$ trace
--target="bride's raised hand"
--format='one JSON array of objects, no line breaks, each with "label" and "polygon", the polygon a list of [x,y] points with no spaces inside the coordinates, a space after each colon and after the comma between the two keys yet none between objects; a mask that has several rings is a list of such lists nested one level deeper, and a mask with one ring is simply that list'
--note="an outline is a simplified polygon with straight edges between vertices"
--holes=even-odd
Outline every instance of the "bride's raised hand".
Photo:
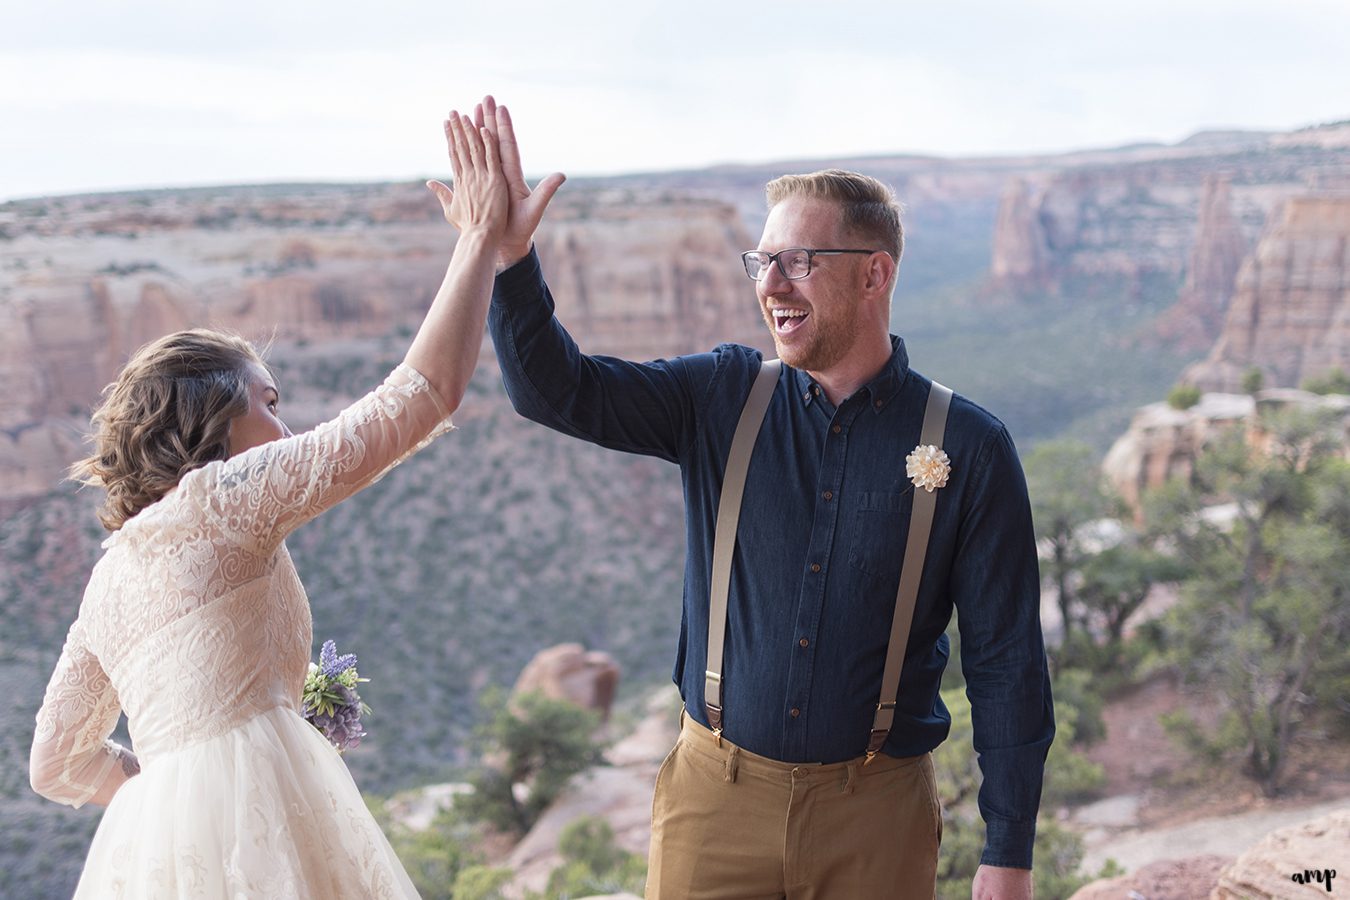
[{"label": "bride's raised hand", "polygon": [[484,324],[492,292],[495,260],[508,219],[508,180],[504,177],[498,135],[453,110],[443,124],[453,177],[454,189],[436,180],[427,184],[439,199],[446,219],[460,231],[443,281],[405,357],[405,362],[425,377],[439,393],[448,413],[458,409],[480,354]]},{"label": "bride's raised hand", "polygon": [[445,218],[463,234],[478,233],[494,242],[500,239],[507,223],[509,197],[507,181],[503,173],[498,136],[490,130],[476,125],[470,117],[452,111],[444,126],[454,183],[454,190],[439,181],[429,181],[428,185],[440,200]]}]

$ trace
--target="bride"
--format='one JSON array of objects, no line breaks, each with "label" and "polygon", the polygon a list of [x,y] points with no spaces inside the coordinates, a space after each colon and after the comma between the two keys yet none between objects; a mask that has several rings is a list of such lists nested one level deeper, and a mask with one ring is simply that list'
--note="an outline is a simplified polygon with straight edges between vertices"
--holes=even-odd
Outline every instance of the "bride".
[{"label": "bride", "polygon": [[[297,526],[371,483],[435,436],[449,429],[479,355],[497,248],[512,202],[527,216],[555,191],[562,177],[550,178],[531,195],[509,197],[508,175],[519,176],[509,113],[486,98],[474,120],[452,112],[444,125],[455,189],[431,182],[448,220],[462,231],[444,280],[403,361],[377,389],[311,432],[293,436],[279,416],[280,390],[252,345],[230,335],[202,329],[168,335],[139,350],[108,389],[93,418],[95,452],[74,471],[108,493],[100,519],[113,534],[105,542],[38,714],[30,767],[33,789],[62,804],[107,804],[77,888],[76,897],[343,898],[416,897],[416,890],[373,819],[339,755],[298,710],[312,642],[310,609],[283,540]],[[126,712],[135,752],[108,740],[121,710]]]}]

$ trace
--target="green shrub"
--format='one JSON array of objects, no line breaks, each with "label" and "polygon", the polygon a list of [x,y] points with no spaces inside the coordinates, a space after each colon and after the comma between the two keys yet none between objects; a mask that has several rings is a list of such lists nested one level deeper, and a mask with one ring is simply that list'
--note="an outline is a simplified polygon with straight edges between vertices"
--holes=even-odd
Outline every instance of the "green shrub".
[{"label": "green shrub", "polygon": [[[558,797],[572,776],[600,762],[600,747],[594,737],[598,721],[594,713],[567,702],[550,699],[538,693],[527,694],[507,702],[500,691],[484,691],[483,705],[493,716],[479,731],[480,759],[500,761],[485,767],[469,779],[475,790],[456,804],[465,815],[482,821],[499,830],[524,836],[547,807]],[[516,785],[524,785],[524,797],[518,795]]]},{"label": "green shrub", "polygon": [[1303,390],[1322,395],[1333,394],[1350,394],[1350,375],[1338,367],[1332,369],[1317,377],[1312,377],[1304,379],[1300,386]]},{"label": "green shrub", "polygon": [[440,810],[427,829],[414,830],[394,820],[388,811],[387,802],[379,798],[366,797],[367,804],[387,836],[423,900],[452,900],[460,896],[452,891],[452,886],[463,871],[480,866],[480,854],[474,849],[478,841],[478,828],[453,808]]},{"label": "green shrub", "polygon": [[1172,408],[1179,410],[1184,410],[1192,408],[1200,402],[1203,393],[1197,386],[1185,384],[1178,384],[1172,388],[1167,397],[1167,401]]},{"label": "green shrub", "polygon": [[544,900],[567,900],[578,897],[626,892],[642,894],[646,879],[646,859],[616,846],[612,827],[603,818],[583,817],[569,824],[560,834],[559,849],[565,862],[551,874]]},{"label": "green shrub", "polygon": [[466,868],[459,873],[454,882],[449,895],[456,900],[504,900],[501,888],[515,876],[511,869],[474,865]]}]

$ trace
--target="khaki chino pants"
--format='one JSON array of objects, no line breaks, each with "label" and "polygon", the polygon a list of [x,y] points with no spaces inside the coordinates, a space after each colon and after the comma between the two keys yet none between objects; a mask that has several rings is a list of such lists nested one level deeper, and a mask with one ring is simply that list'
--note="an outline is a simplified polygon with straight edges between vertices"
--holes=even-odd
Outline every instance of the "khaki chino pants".
[{"label": "khaki chino pants", "polygon": [[658,773],[653,803],[652,834],[646,895],[648,900],[833,900],[933,898],[942,821],[930,754],[903,759],[879,755],[867,766],[858,760],[828,765],[782,763],[749,753],[723,739],[720,748],[714,734],[684,715],[680,736]]}]

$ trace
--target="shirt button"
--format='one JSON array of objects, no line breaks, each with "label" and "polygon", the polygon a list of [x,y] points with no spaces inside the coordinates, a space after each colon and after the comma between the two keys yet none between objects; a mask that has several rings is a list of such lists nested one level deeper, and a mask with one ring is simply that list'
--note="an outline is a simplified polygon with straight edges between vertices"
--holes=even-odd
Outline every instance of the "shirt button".
[{"label": "shirt button", "polygon": [[799,647],[805,648],[809,646],[809,640],[806,638],[801,638],[799,641]]},{"label": "shirt button", "polygon": [[876,400],[874,404],[875,407],[879,409],[883,406],[884,401],[880,400]]},{"label": "shirt button", "polygon": [[817,563],[813,563],[810,568],[813,573],[817,573],[821,570],[821,566]]},{"label": "shirt button", "polygon": [[820,396],[821,392],[821,388],[818,386],[813,386],[812,391],[816,396]]},{"label": "shirt button", "polygon": [[810,393],[806,391],[803,395],[803,400],[805,401],[809,401],[810,397]]},{"label": "shirt button", "polygon": [[836,424],[832,427],[832,432],[836,434],[840,433],[842,429],[840,425]]},{"label": "shirt button", "polygon": [[792,718],[796,718],[800,716],[800,710],[797,708],[792,708],[790,711],[790,715]]},{"label": "shirt button", "polygon": [[833,495],[832,491],[826,490],[828,491],[823,492],[823,498],[828,501],[832,499]]}]

